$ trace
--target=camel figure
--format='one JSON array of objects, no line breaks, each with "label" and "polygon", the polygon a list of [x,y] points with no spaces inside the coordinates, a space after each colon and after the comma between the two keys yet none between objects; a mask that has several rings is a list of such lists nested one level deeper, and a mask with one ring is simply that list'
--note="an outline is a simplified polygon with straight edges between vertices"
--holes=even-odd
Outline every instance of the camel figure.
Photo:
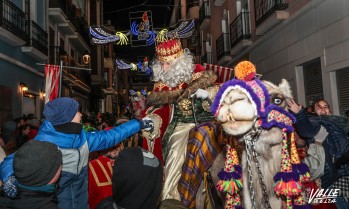
[{"label": "camel figure", "polygon": [[[250,72],[245,72],[244,76],[250,77],[247,82],[234,79],[223,85],[214,102],[211,111],[215,114],[217,119],[222,125],[225,132],[237,138],[240,143],[244,143],[246,148],[243,152],[241,163],[242,167],[243,193],[243,207],[246,209],[256,208],[261,209],[267,208],[278,209],[282,209],[282,200],[274,193],[274,177],[280,170],[282,159],[282,150],[283,132],[285,124],[278,119],[273,122],[266,122],[268,113],[275,112],[284,116],[289,116],[286,112],[287,101],[292,98],[292,94],[289,83],[283,78],[279,86],[267,81],[260,81],[258,78],[253,84],[249,83],[254,74]],[[213,168],[217,164],[222,162],[214,161]]]}]

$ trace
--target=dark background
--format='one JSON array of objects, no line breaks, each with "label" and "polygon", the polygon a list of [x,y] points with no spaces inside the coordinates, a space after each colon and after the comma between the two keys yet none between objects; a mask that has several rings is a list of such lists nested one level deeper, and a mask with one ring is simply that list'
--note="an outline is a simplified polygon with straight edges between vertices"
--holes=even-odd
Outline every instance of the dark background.
[{"label": "dark background", "polygon": [[[128,0],[124,1],[116,0],[104,0],[104,19],[105,23],[109,20],[114,27],[116,31],[129,31],[130,29],[129,12],[152,11],[152,16],[153,28],[168,28],[172,12],[173,4],[173,0]],[[139,56],[140,57],[148,56],[150,60],[154,57],[155,51],[155,45],[134,47],[133,48],[130,43],[127,45],[114,45],[114,49],[116,58],[122,59],[126,61],[133,62],[137,62]]]}]

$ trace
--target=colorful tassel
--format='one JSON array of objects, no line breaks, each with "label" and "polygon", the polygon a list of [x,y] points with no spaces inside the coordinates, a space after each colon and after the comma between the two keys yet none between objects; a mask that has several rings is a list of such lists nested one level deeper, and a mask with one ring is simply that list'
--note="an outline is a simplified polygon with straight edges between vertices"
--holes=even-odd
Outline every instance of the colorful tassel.
[{"label": "colorful tassel", "polygon": [[216,186],[217,190],[226,193],[226,201],[225,208],[228,209],[242,209],[241,204],[241,200],[239,194],[239,192],[242,187],[242,169],[240,165],[239,166],[239,162],[236,150],[227,145],[226,148],[227,146],[226,160],[224,169],[222,169],[218,175],[220,179]]},{"label": "colorful tassel", "polygon": [[305,164],[300,162],[300,159],[297,150],[294,135],[294,133],[291,133],[291,157],[292,169],[294,172],[299,174],[299,181],[302,183],[306,183],[311,181],[311,179],[308,166]]},{"label": "colorful tassel", "polygon": [[292,199],[288,196],[286,198],[286,208],[288,209],[292,209],[293,207],[292,203]]},{"label": "colorful tassel", "polygon": [[286,130],[285,127],[282,131],[283,140],[282,141],[282,154],[281,171],[277,173],[274,177],[275,185],[274,184],[274,189],[275,193],[279,196],[283,195],[287,197],[288,198],[292,196],[294,196],[300,193],[301,191],[301,186],[299,182],[298,183],[299,178],[298,174],[293,172],[291,162],[288,151],[287,136]]},{"label": "colorful tassel", "polygon": [[304,199],[304,192],[302,192],[299,196],[294,199],[293,205],[293,209],[312,209],[311,205],[307,203]]}]

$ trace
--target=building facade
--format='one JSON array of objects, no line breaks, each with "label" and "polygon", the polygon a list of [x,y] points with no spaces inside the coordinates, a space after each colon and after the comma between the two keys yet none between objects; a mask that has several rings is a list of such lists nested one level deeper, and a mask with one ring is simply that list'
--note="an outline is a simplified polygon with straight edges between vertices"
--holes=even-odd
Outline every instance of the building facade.
[{"label": "building facade", "polygon": [[233,67],[240,61],[249,60],[256,65],[258,73],[263,75],[262,79],[269,80],[275,83],[279,83],[283,77],[290,82],[296,100],[304,106],[310,105],[318,98],[324,98],[329,101],[334,114],[342,115],[349,107],[349,82],[345,82],[349,79],[349,30],[347,26],[349,19],[349,2],[345,0],[279,0],[275,1],[265,0],[203,0],[199,1],[186,0],[187,12],[185,18],[198,17],[200,27],[198,36],[200,48],[200,61],[224,66]]},{"label": "building facade", "polygon": [[8,120],[11,120],[24,114],[34,114],[39,118],[42,112],[43,102],[44,76],[44,70],[42,66],[38,66],[37,63],[44,63],[48,58],[48,33],[46,32],[47,24],[47,13],[48,1],[40,1],[18,0],[13,1],[7,0],[0,0],[2,6],[0,10],[0,64],[1,66],[0,71],[2,76],[0,76],[0,124]]},{"label": "building facade", "polygon": [[80,112],[88,112],[90,108],[90,102],[91,84],[90,75],[92,73],[83,68],[90,68],[90,63],[84,62],[82,58],[85,53],[91,54],[91,49],[88,31],[88,27],[90,16],[89,5],[89,1],[82,0],[78,1],[72,1],[50,0],[48,7],[48,13],[49,55],[48,64],[62,65],[63,73],[61,91],[60,96],[75,98],[80,103]]},{"label": "building facade", "polygon": [[[76,98],[79,103],[81,112],[99,111],[101,94],[103,86],[103,46],[91,46],[88,29],[88,25],[100,25],[102,21],[103,1],[84,0],[0,0],[1,5],[0,12],[0,62],[2,75],[0,79],[0,125],[7,121],[25,115],[32,114],[41,119],[44,105],[45,90],[45,64],[50,64],[62,66],[61,96]],[[87,54],[91,55],[90,62],[82,57]],[[88,71],[83,69],[93,69]]]}]

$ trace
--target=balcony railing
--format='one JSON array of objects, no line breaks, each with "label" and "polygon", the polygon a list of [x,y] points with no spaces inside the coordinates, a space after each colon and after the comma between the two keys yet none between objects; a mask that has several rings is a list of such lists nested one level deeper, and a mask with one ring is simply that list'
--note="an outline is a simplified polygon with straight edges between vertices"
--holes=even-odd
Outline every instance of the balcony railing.
[{"label": "balcony railing", "polygon": [[27,42],[29,41],[29,28],[28,21],[26,21],[25,13],[9,0],[0,0],[0,26],[4,28],[17,36],[23,40]]},{"label": "balcony railing", "polygon": [[76,7],[75,5],[63,0],[50,0],[49,3],[49,7],[52,8],[60,8],[72,24],[74,26],[74,30],[80,34],[87,44],[89,44],[89,38],[88,27],[87,23],[81,15],[81,9]]},{"label": "balcony railing", "polygon": [[86,21],[81,17],[73,16],[75,17],[70,17],[69,19],[72,23],[74,26],[76,30],[81,36],[88,45],[90,42],[90,40],[88,30],[88,26]]},{"label": "balcony railing", "polygon": [[218,61],[225,56],[231,55],[230,54],[230,49],[229,38],[229,34],[227,33],[222,33],[222,34],[216,41],[216,45],[217,61]]},{"label": "balcony railing", "polygon": [[210,14],[210,6],[209,1],[204,1],[202,4],[201,8],[200,6],[199,15],[199,19],[200,25],[201,25],[203,21],[207,18],[209,19],[211,15]]},{"label": "balcony railing", "polygon": [[38,25],[33,21],[29,21],[31,22],[31,40],[29,43],[30,46],[32,46],[37,49],[41,52],[46,55],[48,55],[48,35],[46,31],[45,31]]},{"label": "balcony railing", "polygon": [[212,53],[210,52],[206,52],[201,58],[201,63],[204,64],[202,63],[212,64],[213,62],[212,57]]},{"label": "balcony railing", "polygon": [[264,21],[276,11],[282,11],[287,9],[288,7],[288,3],[287,5],[286,0],[254,0],[255,10],[255,18],[256,26],[260,25],[263,21]]},{"label": "balcony railing", "polygon": [[248,39],[251,37],[250,26],[249,12],[241,12],[236,18],[230,25],[230,30],[231,48],[232,48],[239,42],[244,39]]},{"label": "balcony railing", "polygon": [[67,17],[69,16],[69,12],[71,7],[71,5],[67,4],[67,1],[63,0],[50,0],[49,3],[49,8],[60,8]]}]

